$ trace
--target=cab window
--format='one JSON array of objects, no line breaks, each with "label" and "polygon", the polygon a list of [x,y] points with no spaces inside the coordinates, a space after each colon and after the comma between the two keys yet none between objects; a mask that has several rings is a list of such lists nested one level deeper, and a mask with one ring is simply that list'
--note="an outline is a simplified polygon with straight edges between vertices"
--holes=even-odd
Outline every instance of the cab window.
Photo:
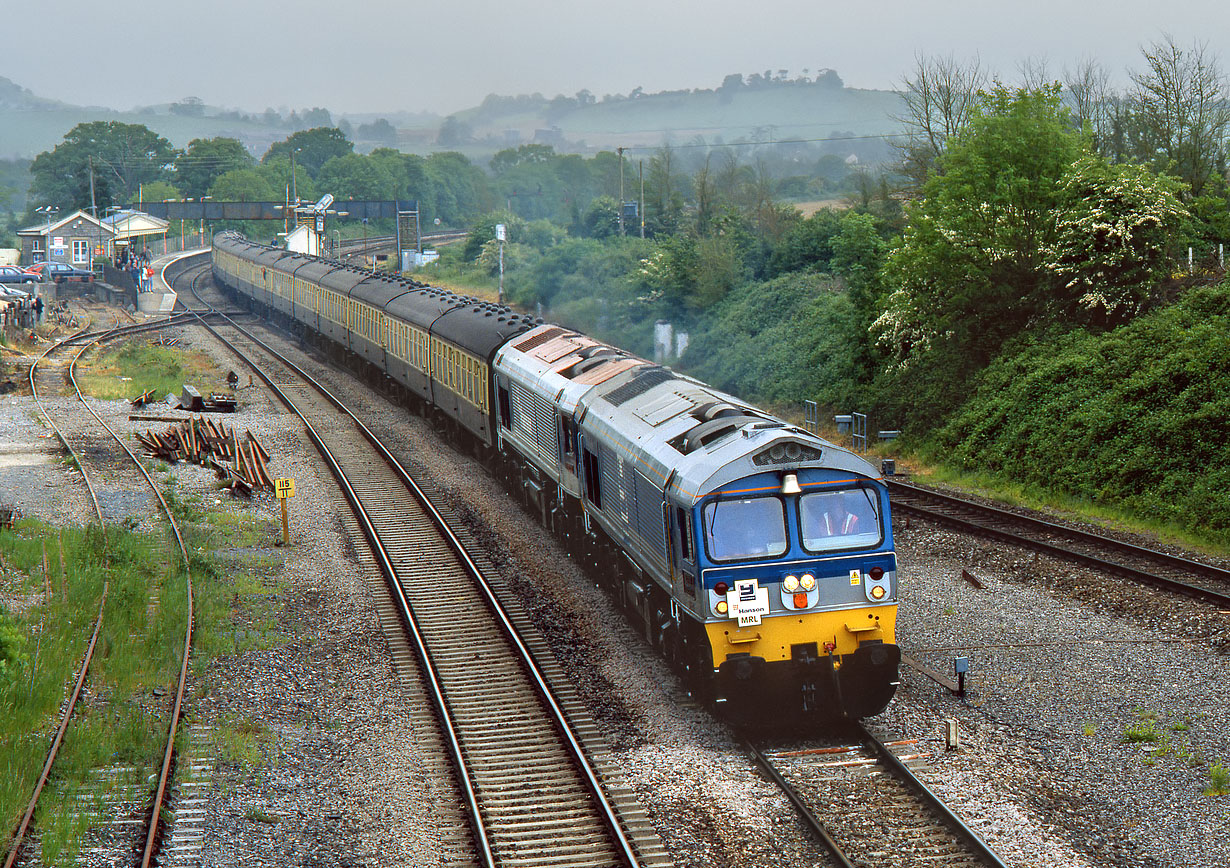
[{"label": "cab window", "polygon": [[720,500],[708,503],[704,509],[704,537],[710,558],[715,561],[764,558],[780,556],[788,550],[783,500],[777,497],[759,497],[755,498]]},{"label": "cab window", "polygon": [[847,490],[815,492],[803,495],[799,500],[799,518],[804,548],[812,553],[844,549],[876,547],[882,541],[883,535],[876,493],[873,489],[861,487]]}]

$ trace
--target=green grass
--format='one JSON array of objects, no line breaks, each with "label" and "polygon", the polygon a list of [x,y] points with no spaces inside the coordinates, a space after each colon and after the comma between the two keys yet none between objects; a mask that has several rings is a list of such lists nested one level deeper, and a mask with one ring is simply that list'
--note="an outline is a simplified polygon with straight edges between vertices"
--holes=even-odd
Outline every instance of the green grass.
[{"label": "green grass", "polygon": [[1123,737],[1124,742],[1131,743],[1157,743],[1164,736],[1157,729],[1154,721],[1150,720],[1125,726]]},{"label": "green grass", "polygon": [[[91,690],[102,699],[81,711],[66,735],[57,763],[55,776],[35,819],[47,833],[45,863],[72,863],[80,824],[58,817],[56,806],[82,785],[94,770],[117,764],[136,765],[139,775],[149,773],[161,756],[164,722],[146,708],[153,686],[167,687],[177,675],[179,644],[167,639],[184,631],[183,576],[167,567],[162,540],[134,534],[109,533],[109,567],[100,530],[67,527],[60,532],[34,520],[23,520],[11,531],[0,532],[0,548],[7,564],[6,584],[33,594],[33,604],[19,615],[7,615],[20,634],[15,671],[0,684],[0,780],[0,821],[12,828],[25,807],[44,759],[48,735],[54,728],[62,702],[80,664],[98,609],[104,578],[111,580],[107,606],[89,679]],[[47,599],[42,553],[46,541],[52,596]],[[61,577],[58,544],[62,537],[67,575]],[[148,600],[156,592],[162,602],[150,619]]]},{"label": "green grass", "polygon": [[132,398],[151,389],[159,399],[168,393],[179,395],[184,384],[195,385],[201,393],[229,391],[224,374],[207,355],[174,347],[166,347],[142,341],[130,341],[123,344],[109,347],[100,353],[92,355],[87,353],[77,367],[77,379],[84,393],[101,399]]},{"label": "green grass", "polygon": [[1209,773],[1210,785],[1205,791],[1205,795],[1212,796],[1230,795],[1230,768],[1221,763],[1216,763],[1210,766]]},{"label": "green grass", "polygon": [[[168,718],[167,694],[178,676],[183,637],[186,587],[178,556],[170,567],[166,558],[174,549],[163,535],[109,531],[110,567],[105,562],[103,532],[95,528],[53,528],[33,520],[20,520],[12,531],[0,531],[0,554],[5,565],[0,581],[9,596],[24,599],[21,614],[0,613],[0,700],[0,824],[13,829],[29,799],[63,700],[73,681],[97,613],[104,577],[111,579],[108,605],[88,683],[99,700],[79,710],[58,757],[52,785],[44,792],[36,819],[42,835],[43,864],[75,865],[86,829],[107,819],[105,791],[126,781],[98,771],[119,765],[136,767],[128,779],[143,787],[161,759]],[[276,612],[285,584],[279,577],[284,557],[271,549],[272,531],[254,513],[208,512],[199,499],[170,496],[168,500],[179,519],[190,554],[196,612],[192,664],[199,676],[217,657],[269,646],[288,639]],[[223,726],[217,736],[219,753],[229,761],[251,765],[266,764],[273,736],[261,723],[243,719]],[[224,566],[208,553],[219,545],[256,546],[266,545]],[[63,540],[66,575],[61,576],[59,544]],[[51,575],[43,577],[43,543]],[[72,820],[65,810],[70,806],[85,816]],[[103,792],[92,799],[76,799],[101,787]],[[49,578],[53,596],[45,600]]]},{"label": "green grass", "polygon": [[280,818],[270,814],[258,807],[253,806],[246,809],[245,814],[245,818],[253,822],[260,822],[270,824],[275,824],[280,822]]},{"label": "green grass", "polygon": [[274,740],[273,734],[262,722],[246,718],[229,720],[217,729],[217,751],[222,762],[248,767],[255,767],[265,764]]}]

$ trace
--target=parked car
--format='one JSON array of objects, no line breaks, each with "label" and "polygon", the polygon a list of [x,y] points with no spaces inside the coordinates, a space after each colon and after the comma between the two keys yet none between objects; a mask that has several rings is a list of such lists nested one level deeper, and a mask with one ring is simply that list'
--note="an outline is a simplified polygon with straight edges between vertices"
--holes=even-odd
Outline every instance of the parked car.
[{"label": "parked car", "polygon": [[32,273],[16,266],[6,265],[0,266],[0,284],[13,284],[41,282],[43,278],[40,274]]},{"label": "parked car", "polygon": [[57,283],[70,282],[91,282],[95,279],[93,272],[77,268],[66,263],[52,262],[41,262],[26,268],[27,272],[40,275],[42,279],[48,279]]}]

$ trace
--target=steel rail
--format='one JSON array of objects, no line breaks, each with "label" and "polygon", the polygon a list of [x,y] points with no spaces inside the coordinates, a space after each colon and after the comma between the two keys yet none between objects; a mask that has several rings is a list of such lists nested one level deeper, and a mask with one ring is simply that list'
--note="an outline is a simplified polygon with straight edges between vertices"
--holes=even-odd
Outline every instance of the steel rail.
[{"label": "steel rail", "polygon": [[[983,534],[1102,570],[1117,572],[1137,581],[1180,593],[1224,607],[1230,606],[1230,593],[1225,593],[1163,576],[1132,565],[1079,551],[1066,546],[1027,536],[964,517],[896,500],[893,507],[906,512],[912,512],[975,534]],[[1183,569],[1230,583],[1230,573],[1220,568],[1045,521],[900,482],[889,480],[890,491],[896,488],[913,496],[988,515],[1009,523],[1028,526],[1041,531],[1098,547],[1117,549],[1143,558],[1157,561],[1176,569]]]},{"label": "steel rail", "polygon": [[844,850],[831,835],[816,815],[806,804],[798,790],[786,779],[763,752],[751,742],[743,739],[744,749],[750,753],[757,764],[785,794],[794,807],[798,815],[818,838],[842,868],[857,868],[856,864],[851,860]]},{"label": "steel rail", "polygon": [[30,366],[28,376],[32,395],[42,415],[82,472],[82,476],[93,505],[99,524],[102,525],[104,521],[100,505],[81,456],[80,457],[56,424],[41,401],[36,384],[36,370],[39,364],[45,360],[48,355],[54,351],[68,346],[84,335],[89,327],[88,323],[82,329],[65,340],[48,347]]},{"label": "steel rail", "polygon": [[[42,769],[27,807],[17,828],[10,841],[10,847],[2,868],[12,868],[24,843],[26,834],[71,720],[92,660],[103,619],[110,582],[105,580],[92,632],[73,689],[54,735]],[[88,324],[68,340],[50,346],[30,365],[29,380],[33,397],[44,417],[61,442],[76,462],[91,498],[100,527],[104,526],[103,515],[84,463],[55,423],[39,397],[36,382],[36,368],[53,351],[67,346],[89,328]]]},{"label": "steel rail", "polygon": [[75,366],[85,346],[70,365],[69,376],[80,401],[130,458],[157,498],[172,529],[183,558],[187,599],[187,609],[185,637],[180,670],[175,692],[167,740],[151,810],[150,824],[142,850],[141,867],[148,868],[156,854],[156,839],[161,820],[161,813],[171,772],[176,737],[185,694],[193,631],[194,611],[194,599],[189,558],[180,528],[165,498],[140,460],[115,432],[85,401],[75,377]]},{"label": "steel rail", "polygon": [[31,799],[15,834],[12,839],[10,849],[4,863],[3,868],[12,868],[25,841],[25,837],[42,792],[50,776],[51,771],[79,698],[92,660],[101,626],[108,594],[108,582],[104,582],[103,590],[94,626],[75,685],[59,724]]},{"label": "steel rail", "polygon": [[[370,517],[340,464],[305,415],[266,372],[202,319],[201,323],[220,341],[247,364],[289,410],[297,416],[340,486],[397,600],[399,610],[413,637],[417,655],[424,664],[427,681],[445,733],[453,763],[462,772],[459,776],[482,863],[489,868],[496,868],[495,856],[483,824],[477,794],[469,775],[463,773],[466,766],[460,740],[447,709],[448,705],[438,672],[426,648],[426,642],[413,609],[397,577],[397,571]],[[262,343],[249,335],[252,341],[262,347]],[[198,274],[193,280],[193,293],[198,279]],[[244,330],[232,323],[233,327],[245,334]]]},{"label": "steel rail", "polygon": [[[382,455],[406,486],[415,494],[483,593],[506,635],[518,650],[540,696],[552,712],[556,728],[566,740],[611,833],[619,843],[626,865],[637,866],[639,862],[593,769],[567,723],[567,718],[543,674],[480,570],[444,518],[418,485],[373,432],[338,398],[301,368],[229,318],[223,317],[230,325],[309,383],[338,410],[349,416],[362,434]],[[262,379],[288,407],[302,419],[312,439],[340,480],[354,509],[362,514],[364,532],[379,550],[382,567],[395,585],[396,572],[384,551],[383,545],[343,472],[320,437],[289,399],[264,372],[251,365]],[[423,644],[420,655],[432,677],[433,690],[447,708],[447,702],[436,680],[435,669]],[[404,616],[410,619],[417,643],[422,641],[413,611],[398,589]],[[450,723],[448,729],[454,757],[459,769],[467,767]],[[474,819],[481,830],[477,802],[471,804]],[[217,337],[230,345],[210,324],[201,323]],[[195,295],[195,286],[200,274],[192,281]]]},{"label": "steel rail", "polygon": [[863,742],[897,777],[905,782],[957,833],[985,864],[998,868],[1008,868],[1002,859],[971,829],[886,746],[866,729],[862,722],[853,722],[855,731]]},{"label": "steel rail", "polygon": [[[31,364],[28,374],[32,395],[41,412],[61,442],[76,462],[91,498],[99,526],[103,528],[105,541],[105,521],[86,464],[54,421],[39,397],[36,382],[37,367],[52,352],[85,340],[70,364],[68,377],[74,388],[78,400],[125,450],[143,474],[167,512],[187,564],[187,556],[178,527],[156,487],[135,456],[86,402],[75,379],[75,366],[81,355],[90,347],[120,334],[129,334],[162,327],[163,322],[133,326],[116,326],[110,329],[88,332],[88,324],[72,336],[48,348]],[[94,626],[73,691],[67,703],[27,809],[12,840],[3,868],[12,868],[23,844],[28,828],[61,746],[90,667],[103,620],[110,581],[105,579]],[[189,632],[191,628],[192,597],[189,577]],[[174,719],[170,739],[174,740]],[[182,701],[182,686],[178,695]],[[181,671],[181,683],[185,675]]]}]

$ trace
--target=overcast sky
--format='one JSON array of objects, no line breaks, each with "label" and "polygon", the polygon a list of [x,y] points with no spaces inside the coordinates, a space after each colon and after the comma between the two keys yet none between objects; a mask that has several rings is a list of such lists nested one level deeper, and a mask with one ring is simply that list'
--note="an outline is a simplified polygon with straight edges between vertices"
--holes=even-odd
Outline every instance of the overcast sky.
[{"label": "overcast sky", "polygon": [[[210,104],[242,109],[326,107],[334,112],[428,111],[445,114],[474,105],[489,93],[573,94],[584,87],[596,94],[717,86],[727,73],[834,68],[851,87],[894,88],[919,52],[979,58],[1012,82],[1023,58],[1045,58],[1054,78],[1085,55],[1098,58],[1117,78],[1140,65],[1140,47],[1168,33],[1184,46],[1201,37],[1218,53],[1230,27],[1230,2],[1140,0],[981,0],[620,0],[522,0],[513,3],[496,0],[204,0],[200,2],[64,0],[49,4],[4,0],[0,74],[44,96],[71,103],[122,109],[198,96]],[[42,31],[63,36],[53,41],[32,37]]]}]

